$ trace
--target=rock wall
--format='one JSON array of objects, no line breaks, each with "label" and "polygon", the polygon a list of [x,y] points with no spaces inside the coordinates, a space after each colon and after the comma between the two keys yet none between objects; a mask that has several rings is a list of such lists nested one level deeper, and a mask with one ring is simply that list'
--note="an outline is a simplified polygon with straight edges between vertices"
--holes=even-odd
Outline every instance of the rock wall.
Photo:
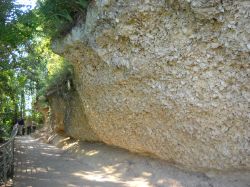
[{"label": "rock wall", "polygon": [[53,131],[60,133],[61,132],[65,133],[70,136],[84,141],[99,141],[99,139],[95,132],[92,131],[92,129],[89,125],[87,116],[85,114],[83,106],[80,101],[79,96],[75,90],[71,88],[69,91],[67,88],[67,84],[61,86],[61,88],[50,93],[48,97],[50,108],[49,124]]},{"label": "rock wall", "polygon": [[76,76],[76,86],[89,126],[103,142],[128,149],[135,152],[150,154],[193,170],[220,169],[218,170],[245,169],[250,169],[250,112],[249,108],[250,92],[249,76],[250,54],[250,1],[246,0],[233,1],[229,0],[143,0],[139,1],[129,0],[96,0],[91,2],[87,14],[86,20],[81,26],[75,27],[68,36],[61,40],[57,40],[53,45],[53,50],[70,60],[73,65]]}]

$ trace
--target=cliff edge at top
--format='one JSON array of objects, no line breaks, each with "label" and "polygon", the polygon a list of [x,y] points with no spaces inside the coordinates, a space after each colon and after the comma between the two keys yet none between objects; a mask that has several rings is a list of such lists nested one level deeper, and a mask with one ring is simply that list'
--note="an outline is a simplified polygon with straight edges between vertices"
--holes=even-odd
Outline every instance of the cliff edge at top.
[{"label": "cliff edge at top", "polygon": [[[141,1],[127,0],[95,0],[90,3],[85,23],[73,29],[71,33],[61,41],[56,41],[53,46],[54,51],[67,58],[73,64],[75,73],[75,84],[86,118],[91,129],[101,141],[136,152],[150,154],[193,170],[217,169],[221,170],[242,169],[250,169],[250,113],[249,109],[250,91],[249,77],[250,53],[250,1],[215,0],[211,1],[203,0],[145,0]],[[79,123],[76,127],[72,124],[71,131],[78,131]]]}]

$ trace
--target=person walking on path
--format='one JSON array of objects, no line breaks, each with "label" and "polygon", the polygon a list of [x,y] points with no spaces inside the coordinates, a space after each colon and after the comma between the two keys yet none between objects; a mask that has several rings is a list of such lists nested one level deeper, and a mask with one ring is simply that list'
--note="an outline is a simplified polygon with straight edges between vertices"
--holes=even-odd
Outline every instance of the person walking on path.
[{"label": "person walking on path", "polygon": [[27,126],[27,135],[31,134],[32,122],[30,118],[28,118],[26,122]]},{"label": "person walking on path", "polygon": [[25,133],[25,129],[24,124],[25,126],[24,121],[24,120],[22,117],[18,122],[18,134],[20,135],[24,135]]},{"label": "person walking on path", "polygon": [[36,128],[36,122],[32,121],[32,132],[35,132]]}]

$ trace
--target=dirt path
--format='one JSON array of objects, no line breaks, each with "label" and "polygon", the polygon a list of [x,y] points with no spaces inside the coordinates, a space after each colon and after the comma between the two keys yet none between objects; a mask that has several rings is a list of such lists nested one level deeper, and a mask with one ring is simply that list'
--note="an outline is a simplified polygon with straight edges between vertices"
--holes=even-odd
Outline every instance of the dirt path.
[{"label": "dirt path", "polygon": [[16,172],[14,182],[14,187],[83,187],[111,187],[115,186],[126,187],[198,187],[250,187],[250,172],[232,173],[226,175],[216,174],[205,175],[200,173],[186,172],[169,165],[163,161],[156,160],[151,158],[136,155],[121,149],[108,146],[98,143],[93,144],[87,143],[81,143],[81,151],[82,149],[81,157],[58,148],[52,145],[42,143],[37,139],[32,138],[29,136],[17,137]]}]

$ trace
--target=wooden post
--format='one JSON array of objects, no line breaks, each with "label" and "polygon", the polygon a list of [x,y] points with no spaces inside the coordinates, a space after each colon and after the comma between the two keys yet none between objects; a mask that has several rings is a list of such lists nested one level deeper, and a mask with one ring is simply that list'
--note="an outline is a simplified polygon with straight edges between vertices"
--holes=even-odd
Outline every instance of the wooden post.
[{"label": "wooden post", "polygon": [[1,154],[0,153],[1,161],[0,159],[1,163],[0,164],[2,168],[1,167],[0,174],[0,182],[3,182],[5,185],[6,186],[8,179],[9,176],[13,177],[14,175],[14,143],[15,137],[17,133],[17,124],[13,129],[11,136],[8,142],[7,142],[0,146],[0,150]]},{"label": "wooden post", "polygon": [[11,143],[11,160],[12,158],[11,162],[10,173],[10,177],[13,178],[14,174],[14,139],[15,141],[14,137]]},{"label": "wooden post", "polygon": [[3,178],[5,185],[7,181],[7,160],[6,149],[4,146],[3,160]]}]

